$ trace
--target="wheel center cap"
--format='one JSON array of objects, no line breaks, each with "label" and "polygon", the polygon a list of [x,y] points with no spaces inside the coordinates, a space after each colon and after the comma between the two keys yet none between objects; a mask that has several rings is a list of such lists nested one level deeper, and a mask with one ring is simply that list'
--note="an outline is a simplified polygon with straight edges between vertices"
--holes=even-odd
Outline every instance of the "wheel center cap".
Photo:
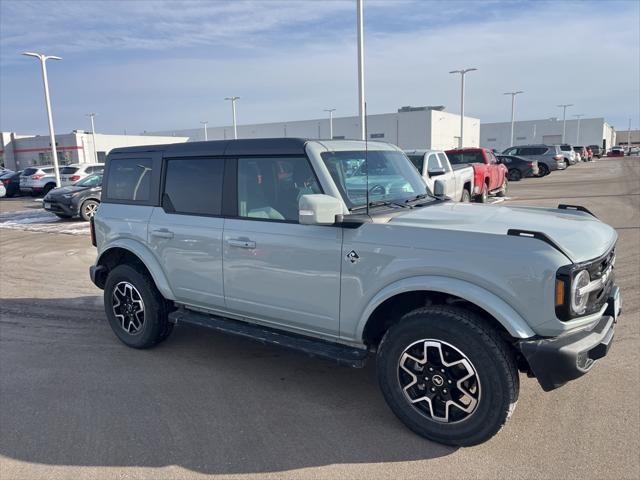
[{"label": "wheel center cap", "polygon": [[443,379],[440,375],[435,375],[432,377],[432,381],[435,386],[441,386],[444,384],[444,380]]}]

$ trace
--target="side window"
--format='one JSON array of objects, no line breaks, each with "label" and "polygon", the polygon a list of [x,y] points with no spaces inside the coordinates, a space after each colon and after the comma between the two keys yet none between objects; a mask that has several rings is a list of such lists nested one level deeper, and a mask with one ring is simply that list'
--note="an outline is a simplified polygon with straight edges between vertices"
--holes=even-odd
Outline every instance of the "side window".
[{"label": "side window", "polygon": [[533,153],[535,155],[541,155],[545,154],[548,150],[547,148],[543,147],[537,147],[532,150],[534,150]]},{"label": "side window", "polygon": [[111,160],[107,183],[107,198],[118,200],[140,201],[145,202],[150,200],[152,168],[152,159],[117,159]]},{"label": "side window", "polygon": [[424,163],[424,155],[410,155],[409,158],[416,168],[422,176],[422,172]]},{"label": "side window", "polygon": [[195,158],[193,159],[167,159],[164,192],[162,199],[162,207],[169,213],[176,213],[200,215],[221,215],[224,160],[220,159]]},{"label": "side window", "polygon": [[270,220],[298,221],[298,200],[302,195],[323,193],[313,171],[307,159],[303,157],[293,158],[238,158],[238,216],[243,217]]},{"label": "side window", "polygon": [[440,166],[445,169],[445,171],[449,172],[452,170],[445,153],[442,152],[437,154],[440,162]]},{"label": "side window", "polygon": [[[506,155],[516,155],[521,154],[518,150],[518,148],[512,148],[507,150],[503,153]],[[522,150],[521,148],[520,150]]]},{"label": "side window", "polygon": [[507,164],[511,163],[512,159],[511,157],[507,156],[503,156],[499,158],[503,164]]},{"label": "side window", "polygon": [[488,151],[484,151],[487,156],[489,163],[494,164],[498,163],[495,157],[492,152]]},{"label": "side window", "polygon": [[437,170],[441,168],[438,161],[436,154],[429,154],[428,159],[427,168],[428,172],[433,170]]}]

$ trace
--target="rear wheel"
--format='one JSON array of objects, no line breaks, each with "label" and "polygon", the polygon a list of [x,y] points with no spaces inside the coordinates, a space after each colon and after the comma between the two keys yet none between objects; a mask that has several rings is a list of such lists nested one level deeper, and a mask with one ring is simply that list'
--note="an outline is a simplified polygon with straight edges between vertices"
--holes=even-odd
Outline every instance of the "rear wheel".
[{"label": "rear wheel", "polygon": [[549,174],[550,172],[549,168],[546,164],[542,163],[540,163],[539,166],[539,171],[538,175],[539,177],[543,177]]},{"label": "rear wheel", "polygon": [[43,194],[45,195],[56,186],[54,183],[49,183],[47,184],[46,184],[42,191]]},{"label": "rear wheel", "polygon": [[119,265],[109,272],[104,289],[104,302],[106,314],[111,327],[118,338],[127,346],[140,349],[153,347],[170,335],[173,325],[168,320],[169,306],[148,276],[129,265]]},{"label": "rear wheel", "polygon": [[461,202],[466,203],[470,202],[470,192],[466,188],[464,189],[463,189],[461,197]]},{"label": "rear wheel", "polygon": [[481,193],[476,197],[476,201],[479,203],[487,203],[488,199],[488,189],[486,184],[483,184],[483,187]]},{"label": "rear wheel", "polygon": [[80,215],[83,220],[88,221],[94,216],[99,206],[99,202],[95,200],[90,199],[83,202],[80,208]]},{"label": "rear wheel", "polygon": [[406,315],[386,332],[379,346],[376,360],[379,385],[390,408],[412,431],[431,440],[450,445],[468,446],[486,441],[498,432],[510,417],[518,398],[519,379],[514,357],[500,336],[473,313],[449,306],[434,306],[417,309]]},{"label": "rear wheel", "polygon": [[496,194],[498,197],[504,197],[507,195],[509,186],[508,181],[508,180],[505,176],[502,187],[500,189]]},{"label": "rear wheel", "polygon": [[517,169],[510,169],[508,173],[508,179],[511,181],[520,181],[522,177],[522,176],[521,172]]}]

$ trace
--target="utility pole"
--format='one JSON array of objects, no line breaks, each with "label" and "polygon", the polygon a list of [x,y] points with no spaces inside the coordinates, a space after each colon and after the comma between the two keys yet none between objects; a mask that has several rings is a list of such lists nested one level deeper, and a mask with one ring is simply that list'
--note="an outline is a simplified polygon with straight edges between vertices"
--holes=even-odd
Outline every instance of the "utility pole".
[{"label": "utility pole", "polygon": [[365,101],[364,78],[364,44],[363,21],[363,0],[357,0],[357,41],[358,63],[358,81],[359,103],[360,140],[365,140],[366,133],[365,130]]},{"label": "utility pole", "polygon": [[633,119],[629,118],[628,137],[628,142],[627,140],[628,146],[628,154],[630,157],[631,153],[631,132],[632,120]]},{"label": "utility pole", "polygon": [[203,124],[204,128],[204,141],[208,141],[208,134],[207,127],[208,121],[202,121],[199,123]]},{"label": "utility pole", "polygon": [[581,118],[585,115],[583,114],[575,114],[574,117],[577,118],[577,124],[576,141],[576,145],[581,145],[580,140],[580,126]]},{"label": "utility pole", "polygon": [[556,106],[563,109],[563,122],[562,139],[561,143],[563,144],[565,143],[566,123],[566,111],[567,107],[570,107],[574,105],[572,104],[562,104]]},{"label": "utility pole", "polygon": [[332,109],[324,109],[324,111],[329,113],[329,139],[333,139],[333,113],[336,109],[334,108]]},{"label": "utility pole", "polygon": [[89,117],[91,121],[92,137],[94,155],[94,159],[95,163],[98,163],[97,148],[96,146],[95,131],[94,117],[98,114],[95,113],[89,113],[85,115]]},{"label": "utility pole", "polygon": [[225,100],[227,100],[231,101],[232,105],[233,128],[234,137],[234,139],[238,139],[237,133],[236,112],[236,101],[241,98],[237,96],[233,96],[231,97],[226,97]]},{"label": "utility pole", "polygon": [[31,52],[23,52],[23,55],[37,58],[40,60],[43,80],[45,99],[50,136],[50,140],[52,157],[56,182],[58,189],[61,185],[59,171],[58,160],[55,137],[52,115],[47,73],[46,64],[46,60],[62,60],[62,58],[57,56],[49,56],[42,54]]},{"label": "utility pole", "polygon": [[524,93],[523,91],[515,91],[513,92],[507,92],[503,94],[506,95],[511,95],[511,128],[510,139],[510,143],[509,147],[514,145],[514,136],[515,106],[515,96],[519,94]]},{"label": "utility pole", "polygon": [[448,72],[451,74],[461,74],[461,101],[460,124],[460,129],[459,148],[463,148],[464,142],[463,136],[464,134],[464,105],[465,83],[465,74],[472,71],[476,71],[476,68],[469,68],[465,69],[456,70]]}]

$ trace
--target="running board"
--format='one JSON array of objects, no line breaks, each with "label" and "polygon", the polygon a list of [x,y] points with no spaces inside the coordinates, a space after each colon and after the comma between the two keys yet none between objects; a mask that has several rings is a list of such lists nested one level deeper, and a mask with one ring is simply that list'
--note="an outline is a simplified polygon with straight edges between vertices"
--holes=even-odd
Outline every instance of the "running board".
[{"label": "running board", "polygon": [[356,368],[364,368],[368,354],[368,350],[348,346],[328,341],[317,339],[258,325],[193,311],[184,308],[180,308],[169,314],[169,320],[176,324],[188,324],[203,327],[217,331],[236,335],[255,340],[263,344],[270,344],[301,352],[313,357],[317,357],[335,361],[341,365]]}]

